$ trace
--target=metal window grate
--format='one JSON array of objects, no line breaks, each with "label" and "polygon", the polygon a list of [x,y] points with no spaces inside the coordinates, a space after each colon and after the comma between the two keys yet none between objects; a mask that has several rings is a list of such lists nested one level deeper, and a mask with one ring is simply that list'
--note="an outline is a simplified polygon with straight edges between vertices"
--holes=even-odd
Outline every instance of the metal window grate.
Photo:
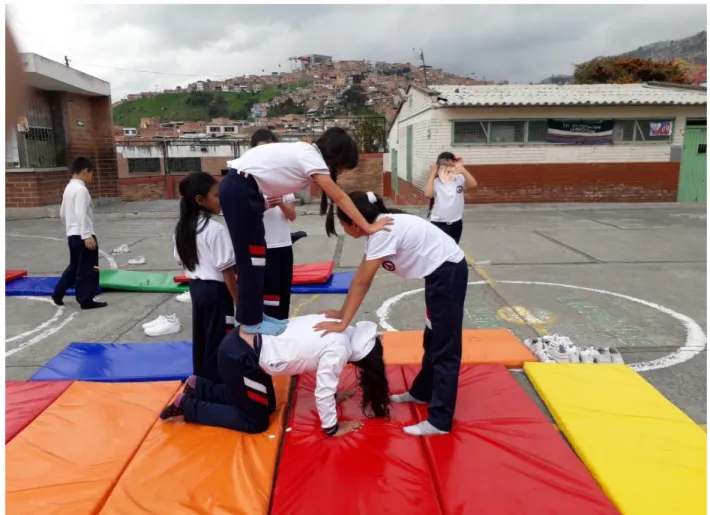
[{"label": "metal window grate", "polygon": [[488,122],[454,122],[454,131],[453,144],[460,144],[483,143],[488,143]]},{"label": "metal window grate", "polygon": [[26,117],[27,123],[17,135],[17,144],[20,166],[30,168],[50,168],[62,165],[58,157],[57,146],[55,140],[54,126],[57,121],[53,120],[49,97],[46,91],[30,96],[26,109]]},{"label": "metal window grate", "polygon": [[169,173],[184,172],[197,172],[202,171],[201,160],[200,158],[168,158],[167,163]]},{"label": "metal window grate", "polygon": [[160,173],[160,158],[128,158],[128,165],[129,173]]}]

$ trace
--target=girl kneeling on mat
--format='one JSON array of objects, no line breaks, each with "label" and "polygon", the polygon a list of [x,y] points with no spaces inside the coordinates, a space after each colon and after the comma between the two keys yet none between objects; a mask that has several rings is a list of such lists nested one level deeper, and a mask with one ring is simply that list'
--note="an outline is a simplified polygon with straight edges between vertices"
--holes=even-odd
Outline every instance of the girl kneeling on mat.
[{"label": "girl kneeling on mat", "polygon": [[374,223],[368,223],[357,210],[349,198],[336,184],[339,172],[356,168],[359,158],[357,144],[343,128],[334,127],[329,129],[313,144],[303,142],[266,144],[252,148],[239,158],[228,163],[230,170],[222,181],[219,194],[225,221],[229,230],[240,275],[240,284],[236,318],[242,336],[249,334],[276,335],[285,330],[286,322],[264,315],[264,299],[266,251],[265,234],[263,219],[266,206],[263,196],[278,197],[304,189],[315,182],[323,192],[321,200],[321,215],[326,214],[326,231],[329,235],[335,232],[332,203],[328,209],[328,197],[337,204],[365,234],[376,233],[392,222],[388,219],[382,219]]},{"label": "girl kneeling on mat", "polygon": [[180,217],[175,229],[174,240],[174,257],[184,268],[189,281],[189,289],[192,302],[193,372],[216,382],[221,382],[218,366],[218,349],[226,332],[233,329],[237,288],[235,280],[235,257],[227,228],[210,217],[219,213],[218,183],[212,175],[204,172],[192,172],[180,182],[179,190],[182,197],[180,201]]},{"label": "girl kneeling on mat", "polygon": [[[423,341],[424,353],[421,370],[414,381],[409,392],[391,396],[392,402],[413,402],[428,403],[428,419],[418,424],[404,428],[405,432],[415,435],[445,434],[451,430],[457,394],[458,378],[461,361],[463,312],[468,280],[468,268],[463,252],[453,239],[424,219],[398,210],[387,208],[381,198],[373,193],[355,191],[348,195],[364,218],[371,224],[388,214],[394,221],[389,232],[383,231],[370,235],[366,244],[364,257],[354,277],[341,311],[324,311],[328,317],[341,320],[337,322],[324,321],[314,327],[326,334],[344,331],[357,312],[380,266],[405,279],[425,279],[426,326]],[[366,235],[343,210],[338,209],[337,215],[345,232],[356,239]]]},{"label": "girl kneeling on mat", "polygon": [[355,394],[351,391],[336,394],[340,375],[348,362],[357,366],[362,396],[362,410],[365,415],[385,418],[389,416],[389,394],[381,341],[377,333],[377,325],[372,322],[358,322],[355,326],[345,327],[342,332],[330,334],[324,337],[314,330],[314,324],[329,320],[324,315],[307,315],[289,319],[286,330],[278,336],[260,335],[241,335],[236,330],[226,336],[219,349],[219,369],[225,384],[216,384],[205,378],[194,375],[187,379],[184,389],[161,413],[162,420],[182,415],[185,421],[226,428],[248,433],[259,433],[268,430],[270,414],[277,408],[271,376],[289,376],[312,372],[316,373],[315,399],[323,430],[328,436],[341,436],[358,430],[362,425],[361,421],[338,422],[336,402]]}]

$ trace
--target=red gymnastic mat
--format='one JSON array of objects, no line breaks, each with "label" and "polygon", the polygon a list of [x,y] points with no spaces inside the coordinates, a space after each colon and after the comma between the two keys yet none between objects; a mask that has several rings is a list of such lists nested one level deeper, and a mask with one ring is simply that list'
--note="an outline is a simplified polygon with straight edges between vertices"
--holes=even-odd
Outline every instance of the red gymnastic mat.
[{"label": "red gymnastic mat", "polygon": [[73,381],[8,381],[6,385],[6,444],[28,425],[48,407],[70,386]]},{"label": "red gymnastic mat", "polygon": [[[441,513],[421,439],[404,434],[401,428],[414,422],[413,409],[408,405],[392,405],[390,421],[364,418],[361,412],[359,395],[344,402],[338,409],[339,420],[365,420],[365,425],[359,432],[341,437],[329,437],[322,432],[313,394],[315,386],[314,375],[299,375],[293,406],[286,433],[272,501],[272,515],[307,515],[335,513],[341,515],[435,515]],[[400,391],[404,389],[404,380],[400,366],[392,366],[387,371],[391,390]],[[353,389],[357,383],[354,370],[349,366],[340,378],[340,389]]]},{"label": "red gymnastic mat", "polygon": [[[293,285],[320,284],[327,282],[333,273],[335,264],[333,261],[322,262],[294,265],[293,272]],[[186,283],[190,280],[184,275],[174,277],[175,283]]]},{"label": "red gymnastic mat", "polygon": [[[444,515],[548,515],[552,514],[597,515],[619,515],[618,511],[602,491],[591,475],[530,397],[501,364],[484,364],[462,367],[453,429],[450,435],[423,438],[439,494]],[[406,384],[410,386],[419,367],[404,367]],[[418,419],[423,421],[427,416],[427,406],[418,405],[415,409]],[[393,388],[394,394],[403,391]]]},{"label": "red gymnastic mat", "polygon": [[28,274],[27,270],[6,270],[5,274],[6,276],[6,283],[8,283],[18,279],[27,275]]}]

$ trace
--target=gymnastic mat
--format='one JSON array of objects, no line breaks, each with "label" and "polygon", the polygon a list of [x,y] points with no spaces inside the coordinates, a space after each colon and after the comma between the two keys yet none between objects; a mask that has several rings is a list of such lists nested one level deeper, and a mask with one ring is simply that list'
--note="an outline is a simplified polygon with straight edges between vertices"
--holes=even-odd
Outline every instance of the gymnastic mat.
[{"label": "gymnastic mat", "polygon": [[188,286],[174,283],[172,274],[166,273],[147,272],[111,269],[111,270],[100,270],[100,286],[105,290],[141,292],[168,293],[180,293],[188,291]]},{"label": "gymnastic mat", "polygon": [[6,446],[6,512],[15,515],[87,515],[97,513],[119,476],[150,429],[164,405],[168,402],[179,386],[179,382],[141,383],[96,383],[74,382],[57,400],[11,441]]},{"label": "gymnastic mat", "polygon": [[6,270],[5,273],[6,279],[6,283],[8,283],[16,280],[27,275],[27,270]]},{"label": "gymnastic mat", "polygon": [[[327,282],[333,273],[335,263],[331,261],[327,262],[320,262],[294,265],[293,270],[292,284],[298,285],[309,284],[321,284]],[[184,284],[190,282],[186,275],[174,276],[174,282]]]},{"label": "gymnastic mat", "polygon": [[61,351],[31,377],[29,381],[72,380],[78,380],[100,382],[131,382],[183,380],[192,374],[192,343],[187,341],[176,342],[122,343],[71,343]]},{"label": "gymnastic mat", "polygon": [[[432,471],[445,515],[500,515],[507,514],[546,515],[550,514],[599,515],[618,515],[618,511],[535,403],[502,365],[462,366],[453,430],[450,435],[422,439],[432,465]],[[409,388],[419,367],[404,367],[404,376]],[[427,419],[427,406],[417,405],[415,409],[418,421]]]},{"label": "gymnastic mat", "polygon": [[354,276],[354,271],[345,271],[343,272],[336,272],[331,275],[330,279],[324,283],[320,284],[293,284],[291,291],[292,294],[344,294],[348,292],[351,283]]},{"label": "gymnastic mat", "polygon": [[[496,363],[512,368],[521,368],[524,362],[537,360],[512,332],[506,329],[474,329],[463,331],[462,364],[473,364]],[[383,342],[385,363],[392,365],[421,365],[423,353],[423,331],[395,331],[384,333]]]},{"label": "gymnastic mat", "polygon": [[[421,439],[404,434],[401,427],[415,422],[411,405],[391,405],[391,421],[379,419],[365,419],[360,410],[360,394],[342,403],[338,408],[339,420],[365,420],[365,425],[360,431],[342,438],[326,436],[322,431],[314,400],[315,379],[313,374],[299,375],[288,425],[292,430],[285,436],[272,503],[271,515],[309,515],[335,513],[342,515],[435,515],[441,513]],[[404,379],[400,367],[388,367],[387,372],[391,390],[398,391],[404,390]],[[348,367],[340,379],[341,390],[355,388],[357,381],[354,368]]]},{"label": "gymnastic mat", "polygon": [[133,459],[120,478],[102,510],[100,515],[167,515],[194,514],[267,515],[277,456],[281,441],[290,378],[282,377],[274,380],[277,399],[277,411],[272,415],[270,427],[266,432],[258,435],[249,435],[230,430],[175,421],[158,421],[140,446]]},{"label": "gymnastic mat", "polygon": [[6,386],[5,435],[6,443],[12,439],[48,407],[71,385],[73,381],[48,381],[38,382],[16,381],[7,381]]},{"label": "gymnastic mat", "polygon": [[[28,276],[30,277],[22,277],[11,282],[6,282],[6,296],[51,296],[56,286],[59,281],[59,277]],[[65,294],[71,296],[75,295],[75,290],[71,287]],[[101,294],[101,287],[96,291]]]},{"label": "gymnastic mat", "polygon": [[707,513],[706,455],[707,435],[703,430],[637,373],[625,365],[549,364],[525,364],[525,371],[570,443],[610,498],[624,515],[698,515]]}]

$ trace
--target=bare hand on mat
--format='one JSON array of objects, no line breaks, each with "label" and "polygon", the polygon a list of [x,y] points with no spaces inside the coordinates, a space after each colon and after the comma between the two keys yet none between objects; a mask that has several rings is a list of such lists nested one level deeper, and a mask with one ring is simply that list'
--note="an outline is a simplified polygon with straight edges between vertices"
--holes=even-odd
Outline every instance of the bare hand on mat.
[{"label": "bare hand on mat", "polygon": [[345,390],[336,393],[336,403],[341,403],[351,397],[355,395],[356,395],[357,391],[355,390]]},{"label": "bare hand on mat", "polygon": [[85,238],[84,243],[86,248],[92,250],[96,249],[96,242],[95,238],[91,237],[90,237],[86,239]]},{"label": "bare hand on mat", "polygon": [[330,333],[342,333],[347,329],[347,325],[346,325],[341,322],[332,322],[324,321],[326,322],[321,322],[313,326],[314,331],[323,331],[320,337],[322,337]]},{"label": "bare hand on mat", "polygon": [[328,319],[342,320],[342,314],[340,310],[335,310],[330,309],[326,310],[323,310],[318,312],[318,314],[325,315]]},{"label": "bare hand on mat", "polygon": [[337,432],[332,436],[342,436],[354,432],[358,431],[363,425],[363,421],[347,421],[339,424],[339,428]]}]

